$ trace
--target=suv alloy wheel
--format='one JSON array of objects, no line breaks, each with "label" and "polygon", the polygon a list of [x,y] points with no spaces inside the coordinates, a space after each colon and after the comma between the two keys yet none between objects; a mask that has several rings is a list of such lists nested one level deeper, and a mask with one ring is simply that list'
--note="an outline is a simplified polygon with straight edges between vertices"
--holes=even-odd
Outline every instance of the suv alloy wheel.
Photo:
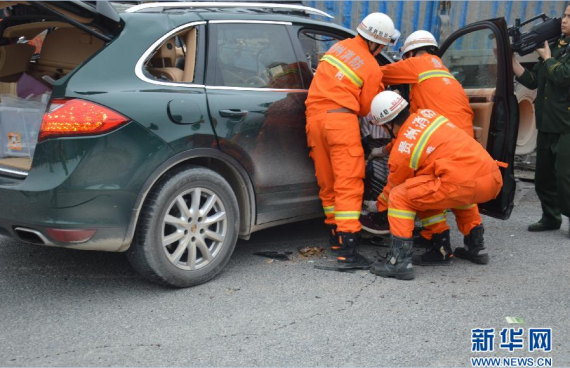
[{"label": "suv alloy wheel", "polygon": [[135,241],[127,253],[129,259],[134,268],[151,281],[174,287],[187,287],[206,282],[216,276],[229,260],[237,241],[239,225],[238,205],[237,200],[230,186],[224,178],[209,169],[187,166],[168,175],[154,187],[145,202],[137,227]]}]

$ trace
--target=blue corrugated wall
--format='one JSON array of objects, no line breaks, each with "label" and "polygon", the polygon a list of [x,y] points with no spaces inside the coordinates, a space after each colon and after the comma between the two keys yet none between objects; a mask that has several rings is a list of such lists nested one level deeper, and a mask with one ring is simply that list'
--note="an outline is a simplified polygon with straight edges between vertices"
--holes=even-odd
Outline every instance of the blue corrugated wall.
[{"label": "blue corrugated wall", "polygon": [[568,2],[562,1],[454,1],[450,2],[428,1],[303,1],[307,5],[322,10],[334,16],[333,22],[355,30],[362,18],[370,12],[382,12],[390,15],[402,35],[398,47],[411,32],[420,29],[428,30],[433,33],[439,38],[440,29],[439,14],[444,13],[450,16],[450,31],[452,32],[468,24],[481,20],[498,17],[505,17],[509,25],[514,24],[516,18],[526,19],[539,14],[543,12],[550,16],[561,16]]}]

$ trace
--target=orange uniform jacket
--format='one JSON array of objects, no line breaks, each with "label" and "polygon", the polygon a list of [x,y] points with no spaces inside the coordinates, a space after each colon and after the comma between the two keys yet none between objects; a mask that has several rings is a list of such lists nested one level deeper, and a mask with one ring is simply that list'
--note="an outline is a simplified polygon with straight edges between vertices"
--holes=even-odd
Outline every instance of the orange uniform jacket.
[{"label": "orange uniform jacket", "polygon": [[383,211],[387,209],[387,203],[391,189],[405,182],[408,191],[413,188],[417,191],[434,191],[439,188],[430,188],[429,185],[437,185],[437,181],[428,183],[428,178],[438,178],[443,183],[463,184],[492,173],[498,170],[498,164],[478,142],[463,132],[446,118],[430,110],[420,110],[415,114],[411,114],[399,130],[388,162],[389,170],[388,182],[379,198],[378,204],[379,210]]},{"label": "orange uniform jacket", "polygon": [[379,64],[369,51],[366,43],[360,36],[338,42],[330,48],[320,62],[310,87],[306,104],[308,117],[320,112],[341,107],[349,109],[361,116],[365,116],[369,113],[372,100],[380,92],[384,90],[382,82],[382,74]]},{"label": "orange uniform jacket", "polygon": [[431,109],[445,116],[458,127],[473,138],[473,122],[474,114],[469,104],[469,100],[460,84],[449,72],[439,57],[427,53],[420,56],[406,59],[382,67],[383,77],[383,83],[390,85],[411,84],[410,105],[411,112],[415,112],[419,109]]}]

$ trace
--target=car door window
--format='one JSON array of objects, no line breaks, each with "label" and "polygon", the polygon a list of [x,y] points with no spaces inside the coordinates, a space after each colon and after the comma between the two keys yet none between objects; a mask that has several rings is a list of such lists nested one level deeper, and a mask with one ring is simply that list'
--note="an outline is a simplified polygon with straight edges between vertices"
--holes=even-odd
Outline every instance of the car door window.
[{"label": "car door window", "polygon": [[462,36],[455,40],[446,51],[442,58],[444,64],[462,85],[465,89],[484,88],[495,88],[497,83],[497,49],[496,40],[493,31],[489,29],[481,29]]},{"label": "car door window", "polygon": [[311,30],[303,30],[299,35],[299,40],[306,56],[308,65],[314,74],[320,60],[329,49],[337,42],[346,38],[344,37]]},{"label": "car door window", "polygon": [[511,53],[506,21],[500,17],[471,24],[451,34],[440,46],[441,59],[456,78],[462,83],[474,114],[473,124],[475,137],[495,160],[509,164],[507,168],[502,168],[503,184],[501,191],[494,200],[479,205],[479,210],[487,215],[504,219],[509,217],[513,207],[513,200],[516,189],[514,178],[513,166],[518,123],[518,108],[513,85],[513,74],[511,64]]},{"label": "car door window", "polygon": [[487,27],[462,35],[453,41],[442,56],[442,61],[449,69],[452,75],[461,83],[469,98],[471,107],[475,113],[474,124],[474,137],[486,148],[494,104],[493,102],[497,84],[497,70],[496,41],[493,31]]},{"label": "car door window", "polygon": [[272,24],[217,24],[216,63],[214,85],[219,86],[251,88],[292,89],[303,89],[299,66],[296,59],[292,44],[285,26]]}]

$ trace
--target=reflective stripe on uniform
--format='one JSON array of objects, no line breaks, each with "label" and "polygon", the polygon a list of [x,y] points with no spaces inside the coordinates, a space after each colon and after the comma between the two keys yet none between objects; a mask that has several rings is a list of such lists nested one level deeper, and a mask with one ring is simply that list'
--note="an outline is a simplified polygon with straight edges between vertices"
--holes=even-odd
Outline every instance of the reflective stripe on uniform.
[{"label": "reflective stripe on uniform", "polygon": [[443,78],[448,78],[455,79],[455,77],[450,73],[444,70],[431,70],[419,74],[418,83],[420,83],[428,79],[436,77]]},{"label": "reflective stripe on uniform", "polygon": [[323,207],[324,213],[327,214],[334,213],[335,208],[334,204],[333,206],[329,206]]},{"label": "reflective stripe on uniform", "polygon": [[475,204],[469,204],[471,205],[462,206],[453,208],[453,209],[460,210],[465,210],[473,208],[477,205]]},{"label": "reflective stripe on uniform", "polygon": [[548,70],[549,74],[551,74],[553,70],[557,67],[561,66],[562,64],[560,62],[556,62],[555,64],[551,66]]},{"label": "reflective stripe on uniform", "polygon": [[419,219],[424,227],[436,224],[441,222],[445,222],[446,220],[446,215],[445,211],[440,214],[423,219]]},{"label": "reflective stripe on uniform", "polygon": [[384,195],[384,193],[381,193],[380,195],[380,199],[384,201],[386,204],[388,201]]},{"label": "reflective stripe on uniform", "polygon": [[336,211],[334,212],[336,221],[349,220],[358,220],[360,216],[360,211]]},{"label": "reflective stripe on uniform", "polygon": [[443,116],[438,116],[422,134],[418,140],[418,142],[412,153],[409,166],[416,171],[418,169],[421,155],[429,139],[434,132],[442,125],[449,121]]},{"label": "reflective stripe on uniform", "polygon": [[400,210],[392,208],[388,208],[388,216],[397,218],[410,220],[414,221],[415,220],[416,212],[414,211]]},{"label": "reflective stripe on uniform", "polygon": [[363,80],[344,63],[335,57],[331,55],[325,55],[319,60],[327,62],[338,69],[342,74],[346,76],[357,86],[361,88],[363,84]]}]

